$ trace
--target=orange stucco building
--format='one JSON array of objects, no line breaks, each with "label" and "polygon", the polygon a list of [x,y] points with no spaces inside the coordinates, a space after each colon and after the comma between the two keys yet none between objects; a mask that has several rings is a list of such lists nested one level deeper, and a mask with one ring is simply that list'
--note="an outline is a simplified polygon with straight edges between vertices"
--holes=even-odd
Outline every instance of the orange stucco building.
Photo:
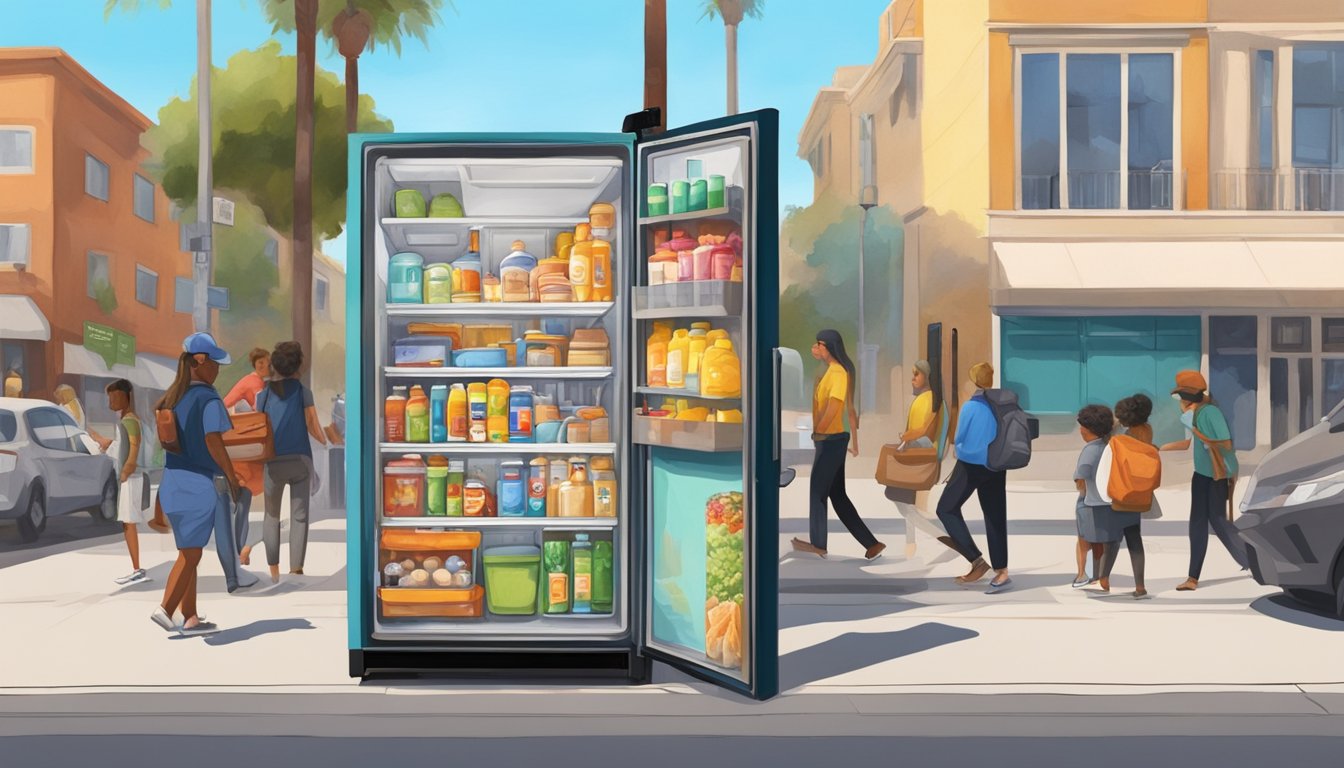
[{"label": "orange stucco building", "polygon": [[[0,50],[0,354],[5,371],[19,369],[27,396],[50,398],[58,384],[71,384],[97,424],[104,385],[113,378],[128,378],[141,390],[140,407],[171,382],[182,338],[192,331],[189,296],[178,296],[178,278],[190,278],[190,255],[179,249],[179,227],[170,213],[170,202],[141,166],[148,156],[140,137],[153,123],[58,48],[13,48]],[[86,335],[86,322],[98,324],[92,336]]]}]

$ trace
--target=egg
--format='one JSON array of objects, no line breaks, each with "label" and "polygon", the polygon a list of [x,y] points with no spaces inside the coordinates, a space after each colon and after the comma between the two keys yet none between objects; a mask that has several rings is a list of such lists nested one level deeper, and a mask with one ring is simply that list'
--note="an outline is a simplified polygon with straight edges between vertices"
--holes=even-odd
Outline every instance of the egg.
[{"label": "egg", "polygon": [[413,579],[410,575],[400,577],[398,581],[398,587],[410,587],[414,586]]},{"label": "egg", "polygon": [[452,586],[454,579],[454,575],[450,573],[445,569],[439,568],[432,573],[432,578],[435,585],[439,587],[448,587]]},{"label": "egg", "polygon": [[428,572],[423,569],[417,569],[412,572],[411,576],[414,586],[422,587],[427,586],[430,582],[430,576]]},{"label": "egg", "polygon": [[422,567],[428,572],[432,573],[443,567],[443,561],[437,557],[427,557],[423,562]]},{"label": "egg", "polygon": [[471,571],[467,570],[460,570],[456,573],[452,574],[452,586],[459,588],[468,588],[472,586],[473,580]]},{"label": "egg", "polygon": [[405,574],[405,570],[401,564],[396,562],[393,562],[386,565],[383,570],[385,576],[399,578]]},{"label": "egg", "polygon": [[417,568],[416,562],[412,559],[404,559],[400,564],[405,572],[409,573],[413,571]]},{"label": "egg", "polygon": [[464,560],[458,556],[454,555],[448,558],[445,566],[451,573],[455,573],[464,568],[466,564]]}]

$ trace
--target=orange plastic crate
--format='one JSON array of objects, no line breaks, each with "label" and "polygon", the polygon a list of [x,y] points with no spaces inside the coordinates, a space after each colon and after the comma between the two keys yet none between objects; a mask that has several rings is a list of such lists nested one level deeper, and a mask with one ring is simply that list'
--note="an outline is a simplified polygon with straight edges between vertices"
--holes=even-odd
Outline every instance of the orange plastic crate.
[{"label": "orange plastic crate", "polygon": [[383,616],[392,618],[423,617],[462,618],[479,617],[483,615],[484,588],[478,584],[468,589],[460,589],[387,587],[379,588],[379,596],[382,602]]},{"label": "orange plastic crate", "polygon": [[482,534],[478,531],[451,531],[445,532],[396,529],[384,529],[382,533],[382,549],[400,552],[420,552],[473,550],[479,548]]}]

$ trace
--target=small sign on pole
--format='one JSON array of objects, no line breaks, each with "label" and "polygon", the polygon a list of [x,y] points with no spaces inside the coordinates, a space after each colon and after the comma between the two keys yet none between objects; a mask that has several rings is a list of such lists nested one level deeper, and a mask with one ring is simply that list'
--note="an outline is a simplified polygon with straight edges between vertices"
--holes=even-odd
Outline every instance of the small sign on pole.
[{"label": "small sign on pole", "polygon": [[234,219],[235,205],[232,201],[219,197],[213,197],[213,220],[215,224],[230,226],[234,226]]}]

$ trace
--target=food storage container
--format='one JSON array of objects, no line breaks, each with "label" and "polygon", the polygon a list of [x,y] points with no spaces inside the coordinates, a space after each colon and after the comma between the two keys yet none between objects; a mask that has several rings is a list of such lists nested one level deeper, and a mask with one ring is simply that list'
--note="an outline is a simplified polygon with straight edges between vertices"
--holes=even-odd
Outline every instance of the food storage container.
[{"label": "food storage container", "polygon": [[671,183],[671,214],[685,213],[689,211],[689,206],[690,184],[687,180],[678,180]]},{"label": "food storage container", "polygon": [[662,216],[667,215],[669,211],[668,186],[662,183],[656,183],[649,186],[647,194],[647,215],[650,217]]},{"label": "food storage container", "polygon": [[423,286],[423,257],[413,252],[402,252],[391,257],[389,264],[388,289],[388,303],[418,304],[424,301]]},{"label": "food storage container", "polygon": [[394,210],[393,215],[397,218],[426,218],[426,206],[424,197],[420,191],[413,189],[405,189],[394,192]]},{"label": "food storage container", "polygon": [[417,517],[425,515],[427,469],[420,456],[411,455],[387,463],[384,469],[384,515],[388,517]]},{"label": "food storage container", "polygon": [[448,367],[451,363],[452,340],[447,337],[423,336],[412,336],[394,341],[393,358],[393,365],[397,367]]},{"label": "food storage container", "polygon": [[464,349],[456,351],[453,356],[456,367],[479,368],[501,368],[507,366],[507,355],[506,350],[500,347]]},{"label": "food storage container", "polygon": [[423,278],[424,288],[424,304],[446,304],[452,302],[452,270],[447,264],[436,263],[425,267]]},{"label": "food storage container", "polygon": [[485,584],[487,607],[491,613],[499,615],[532,615],[536,613],[540,566],[540,548],[533,546],[507,546],[487,549],[484,553]]}]

